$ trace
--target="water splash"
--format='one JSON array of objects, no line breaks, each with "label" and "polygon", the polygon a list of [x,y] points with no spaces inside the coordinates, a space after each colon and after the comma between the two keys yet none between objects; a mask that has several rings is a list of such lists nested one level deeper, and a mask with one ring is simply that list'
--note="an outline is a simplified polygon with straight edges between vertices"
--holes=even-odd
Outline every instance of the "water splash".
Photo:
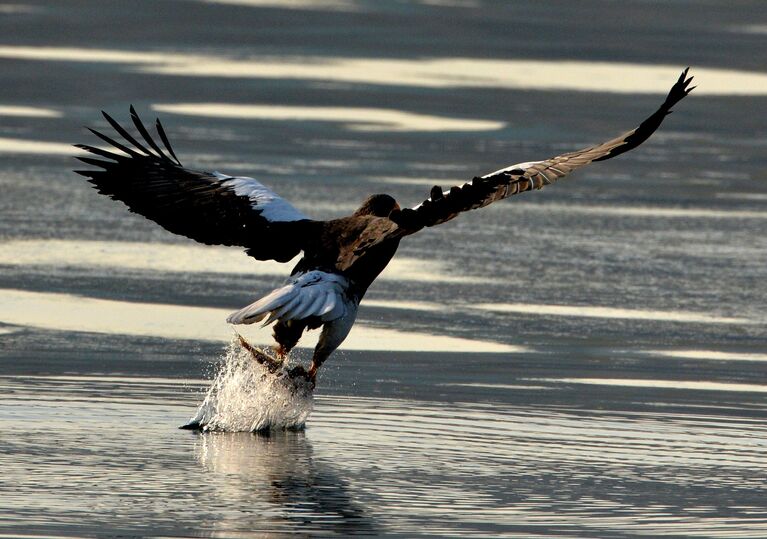
[{"label": "water splash", "polygon": [[236,336],[230,343],[222,360],[218,366],[212,383],[203,402],[197,412],[183,428],[235,432],[294,429],[302,429],[313,408],[313,391],[308,381],[300,377],[294,378],[289,375],[287,362],[275,372],[271,372],[266,366],[256,361],[250,351],[243,347]]}]

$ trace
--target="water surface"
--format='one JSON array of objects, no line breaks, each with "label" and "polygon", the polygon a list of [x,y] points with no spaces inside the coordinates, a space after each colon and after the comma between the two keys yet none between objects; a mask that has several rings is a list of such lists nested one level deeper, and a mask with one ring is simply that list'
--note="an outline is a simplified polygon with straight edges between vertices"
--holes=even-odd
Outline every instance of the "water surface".
[{"label": "water surface", "polygon": [[[43,0],[0,6],[0,418],[0,535],[31,537],[365,535],[456,537],[767,537],[767,433],[764,426],[767,385],[767,239],[765,17],[762,2],[705,2],[550,2],[291,0],[57,2]],[[224,316],[280,284],[291,265],[256,263],[234,248],[206,247],[173,235],[98,194],[74,173],[73,142],[94,142],[82,125],[106,128],[101,109],[124,121],[131,103],[146,120],[160,115],[181,161],[188,167],[257,177],[316,219],[348,214],[371,192],[389,192],[407,207],[421,202],[434,184],[446,188],[510,164],[548,157],[609,138],[634,126],[656,108],[666,90],[688,64],[699,87],[641,149],[578,172],[555,186],[483,209],[406,239],[392,265],[370,289],[348,342],[324,367],[306,430],[265,436],[246,433],[196,434],[175,429],[193,414],[232,335]],[[247,329],[249,339],[266,345],[270,332]],[[308,337],[296,355],[306,360],[316,337]]]}]

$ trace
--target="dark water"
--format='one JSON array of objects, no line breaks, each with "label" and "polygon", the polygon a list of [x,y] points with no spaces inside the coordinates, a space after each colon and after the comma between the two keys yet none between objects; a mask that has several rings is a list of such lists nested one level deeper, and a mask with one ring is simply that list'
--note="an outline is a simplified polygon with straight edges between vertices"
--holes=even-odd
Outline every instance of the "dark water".
[{"label": "dark water", "polygon": [[[767,130],[766,15],[761,2],[345,2],[311,4],[168,2],[20,2],[0,4],[0,525],[0,536],[160,536],[271,537],[283,534],[516,537],[767,537],[767,382]],[[104,126],[99,109],[125,119],[130,102],[146,117],[161,115],[181,161],[191,167],[257,176],[310,215],[326,219],[352,210],[368,193],[386,191],[408,206],[424,200],[433,184],[448,186],[516,162],[543,158],[604,139],[633,126],[656,107],[679,69],[690,64],[700,86],[645,146],[614,161],[596,164],[555,186],[474,212],[403,242],[398,263],[373,286],[346,347],[326,365],[306,431],[262,436],[245,433],[197,435],[175,429],[193,413],[230,333],[223,316],[279,283],[286,269],[260,269],[233,250],[198,248],[98,195],[75,174],[68,144],[91,140],[81,125]],[[266,343],[268,331],[250,335]]]}]

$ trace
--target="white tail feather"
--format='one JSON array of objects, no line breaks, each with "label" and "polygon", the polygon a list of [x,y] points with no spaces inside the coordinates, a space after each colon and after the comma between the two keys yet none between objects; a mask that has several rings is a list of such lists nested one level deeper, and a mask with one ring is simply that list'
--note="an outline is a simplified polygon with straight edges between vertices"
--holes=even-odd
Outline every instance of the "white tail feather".
[{"label": "white tail feather", "polygon": [[343,301],[337,301],[333,309],[321,317],[323,321],[329,321],[334,320],[344,315],[347,311],[347,307]]},{"label": "white tail feather", "polygon": [[322,306],[319,311],[319,315],[325,315],[334,309],[336,304],[336,295],[329,291],[326,294],[325,300]]},{"label": "white tail feather", "polygon": [[257,301],[231,314],[226,320],[233,324],[249,324],[266,319],[262,326],[266,326],[277,320],[299,320],[314,316],[320,317],[324,323],[342,317],[347,310],[346,304],[349,300],[346,295],[349,284],[348,280],[340,275],[316,270],[293,276],[286,285],[271,292]]},{"label": "white tail feather", "polygon": [[309,287],[305,294],[300,294],[301,301],[292,309],[287,313],[286,313],[289,318],[296,320],[302,319],[306,316],[314,302],[318,293],[313,287]]},{"label": "white tail feather", "polygon": [[301,293],[297,294],[289,301],[273,311],[272,310],[272,314],[277,318],[281,318],[292,319],[289,315],[295,307],[296,307],[300,304],[302,299]]},{"label": "white tail feather", "polygon": [[253,309],[263,312],[269,312],[291,300],[299,293],[297,288],[290,286],[286,286],[272,292],[263,298],[252,304]]},{"label": "white tail feather", "polygon": [[314,300],[306,312],[316,315],[321,315],[321,308],[325,301],[326,295],[323,291],[318,291]]}]

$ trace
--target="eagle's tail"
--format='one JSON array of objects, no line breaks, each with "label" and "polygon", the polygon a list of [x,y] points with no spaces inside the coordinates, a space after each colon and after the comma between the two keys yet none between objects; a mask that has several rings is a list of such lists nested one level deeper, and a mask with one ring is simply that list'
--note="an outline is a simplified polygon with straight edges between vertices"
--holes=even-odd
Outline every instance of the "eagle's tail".
[{"label": "eagle's tail", "polygon": [[348,285],[346,278],[338,275],[315,270],[294,276],[287,285],[275,290],[253,303],[229,315],[227,322],[234,324],[251,324],[266,319],[262,326],[266,326],[277,320],[299,320],[314,316],[320,317],[324,323],[343,316],[346,311],[344,294]]}]

